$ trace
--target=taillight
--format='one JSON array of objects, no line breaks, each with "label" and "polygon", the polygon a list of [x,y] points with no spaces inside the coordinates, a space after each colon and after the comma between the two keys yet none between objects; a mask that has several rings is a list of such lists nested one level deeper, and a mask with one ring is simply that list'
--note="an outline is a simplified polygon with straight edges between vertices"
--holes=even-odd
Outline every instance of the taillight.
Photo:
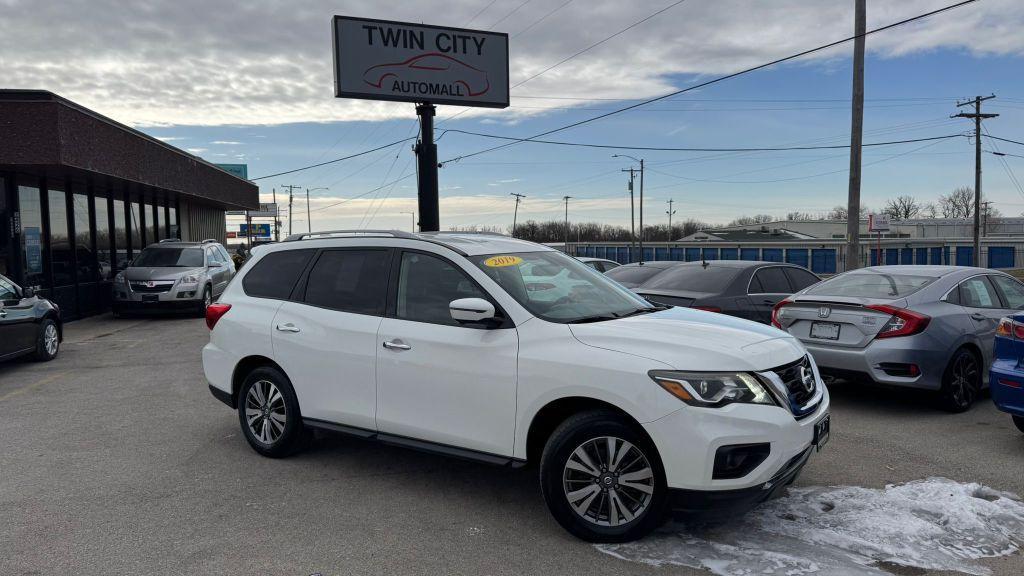
[{"label": "taillight", "polygon": [[788,298],[781,301],[774,306],[772,310],[771,317],[771,323],[774,327],[782,329],[781,320],[781,309],[785,306],[794,302]]},{"label": "taillight", "polygon": [[1024,323],[1018,322],[1008,317],[1004,317],[1000,321],[996,331],[996,335],[1008,338],[1020,340],[1024,340]]},{"label": "taillight", "polygon": [[206,324],[210,330],[213,330],[218,321],[231,309],[231,304],[213,303],[206,308]]},{"label": "taillight", "polygon": [[912,335],[922,332],[930,322],[931,317],[909,310],[887,305],[867,305],[865,308],[892,315],[876,335],[875,338],[886,338]]},{"label": "taillight", "polygon": [[722,313],[722,308],[715,306],[703,306],[697,305],[699,306],[693,306],[694,309],[717,313]]}]

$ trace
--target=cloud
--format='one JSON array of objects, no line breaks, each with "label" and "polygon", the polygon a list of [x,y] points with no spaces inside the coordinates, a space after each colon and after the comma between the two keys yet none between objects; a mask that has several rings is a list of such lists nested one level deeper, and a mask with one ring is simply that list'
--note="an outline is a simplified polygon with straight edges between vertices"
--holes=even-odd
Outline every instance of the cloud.
[{"label": "cloud", "polygon": [[155,138],[161,141],[166,142],[171,142],[184,140],[188,139],[187,137],[173,136],[155,136]]},{"label": "cloud", "polygon": [[207,148],[199,147],[193,147],[191,148],[186,148],[186,152],[187,151],[195,155],[199,155],[209,150]]},{"label": "cloud", "polygon": [[238,141],[216,140],[209,143],[215,145],[242,145],[245,143]]},{"label": "cloud", "polygon": [[[314,3],[289,0],[253,0],[227,10],[213,9],[207,0],[135,0],[69,0],[62,2],[10,1],[0,22],[0,63],[6,86],[46,88],[119,120],[137,126],[196,125],[252,125],[412,117],[412,104],[334,98],[329,24],[333,13],[460,26],[479,10],[484,0],[442,0]],[[472,108],[463,117],[484,116],[507,122],[551,108],[587,104],[575,101],[516,98],[525,95],[572,95],[593,98],[642,98],[676,89],[682,79],[731,72],[850,35],[853,2],[719,0],[685,3],[512,91],[513,108],[502,111]],[[472,25],[484,29],[505,17],[497,28],[511,33],[511,82],[515,84],[666,4],[626,3],[615,0],[576,1],[516,38],[550,9],[538,2],[512,13],[501,2],[485,11]],[[1018,0],[988,0],[869,38],[868,49],[887,58],[947,47],[979,55],[1024,53],[1024,8]],[[869,9],[869,28],[942,7],[946,0],[906,0],[899,2],[874,2]],[[848,56],[849,45],[810,57],[815,63]],[[53,22],[61,22],[59,41],[55,41]],[[101,34],[99,30],[117,30],[118,34]]]}]

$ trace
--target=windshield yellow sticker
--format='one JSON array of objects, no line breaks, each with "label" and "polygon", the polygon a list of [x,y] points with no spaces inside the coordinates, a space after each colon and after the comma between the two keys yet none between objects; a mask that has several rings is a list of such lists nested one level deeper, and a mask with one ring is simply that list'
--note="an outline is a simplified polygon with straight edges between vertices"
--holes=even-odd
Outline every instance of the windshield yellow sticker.
[{"label": "windshield yellow sticker", "polygon": [[505,267],[518,265],[522,263],[523,261],[521,257],[510,255],[503,255],[491,257],[484,261],[485,266],[490,267]]}]

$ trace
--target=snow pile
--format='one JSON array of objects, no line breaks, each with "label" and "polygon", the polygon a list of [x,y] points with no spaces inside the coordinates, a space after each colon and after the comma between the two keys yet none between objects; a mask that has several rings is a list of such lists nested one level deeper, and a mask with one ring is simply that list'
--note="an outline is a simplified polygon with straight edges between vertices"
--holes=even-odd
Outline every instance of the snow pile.
[{"label": "snow pile", "polygon": [[975,483],[960,483],[942,478],[931,478],[900,485],[890,485],[881,490],[856,487],[818,487],[791,489],[788,496],[766,503],[746,516],[728,524],[694,527],[670,526],[641,541],[627,544],[597,546],[601,551],[622,559],[654,565],[678,565],[707,570],[722,576],[736,576],[753,574],[798,576],[808,574],[849,575],[886,574],[885,565],[898,565],[937,570],[952,570],[977,575],[989,574],[975,559],[1012,554],[1024,545],[1024,506],[1015,495],[991,489]]}]

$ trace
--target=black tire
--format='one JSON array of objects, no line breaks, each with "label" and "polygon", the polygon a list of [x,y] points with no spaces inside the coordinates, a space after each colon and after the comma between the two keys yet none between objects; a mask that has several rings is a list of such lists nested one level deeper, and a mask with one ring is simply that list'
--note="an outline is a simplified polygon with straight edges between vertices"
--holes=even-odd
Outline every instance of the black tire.
[{"label": "black tire", "polygon": [[[247,441],[254,450],[264,456],[275,458],[286,457],[303,447],[309,435],[303,424],[296,395],[288,378],[278,369],[271,367],[260,367],[249,373],[238,390],[237,407],[240,425]],[[259,410],[259,415],[250,427],[249,419],[254,413],[247,413],[249,409]],[[272,391],[268,394],[267,384],[280,393],[280,400],[276,398]],[[252,401],[260,398],[262,393],[265,401],[261,406]],[[283,414],[284,426],[280,427],[280,419],[273,414]],[[260,390],[251,396],[249,391],[258,386]]]},{"label": "black tire", "polygon": [[[668,493],[660,457],[645,435],[619,415],[609,411],[590,411],[571,416],[558,426],[547,441],[540,461],[540,484],[545,501],[554,518],[568,531],[580,539],[591,542],[625,542],[641,538],[662,524],[666,519]],[[578,467],[582,460],[576,455],[579,448],[583,450],[592,466],[601,468],[601,474],[596,476]],[[571,505],[569,494],[595,490],[600,490],[596,495],[578,498]],[[607,438],[618,440],[615,448],[601,452],[595,451],[598,446],[608,447]],[[615,457],[606,459],[601,456],[624,449],[615,471]],[[619,483],[619,475],[634,474],[629,485]],[[645,486],[644,492],[631,487],[641,484]],[[627,448],[623,441],[629,443],[633,448]],[[637,453],[643,458],[637,463]],[[580,514],[574,506],[583,509]]]},{"label": "black tire", "polygon": [[55,358],[59,352],[60,340],[60,331],[55,321],[49,318],[45,318],[40,323],[37,330],[36,347],[34,354],[35,359],[42,362],[49,361]]},{"label": "black tire", "polygon": [[973,351],[965,347],[957,350],[953,355],[945,371],[939,396],[939,401],[942,408],[952,413],[960,413],[969,410],[980,394],[982,382],[982,375],[981,361]]},{"label": "black tire", "polygon": [[210,285],[206,285],[204,288],[201,301],[199,303],[197,311],[197,316],[201,317],[205,317],[207,308],[213,301],[212,289]]},{"label": "black tire", "polygon": [[1022,432],[1024,432],[1024,417],[1018,416],[1012,416],[1012,419],[1016,427]]}]

